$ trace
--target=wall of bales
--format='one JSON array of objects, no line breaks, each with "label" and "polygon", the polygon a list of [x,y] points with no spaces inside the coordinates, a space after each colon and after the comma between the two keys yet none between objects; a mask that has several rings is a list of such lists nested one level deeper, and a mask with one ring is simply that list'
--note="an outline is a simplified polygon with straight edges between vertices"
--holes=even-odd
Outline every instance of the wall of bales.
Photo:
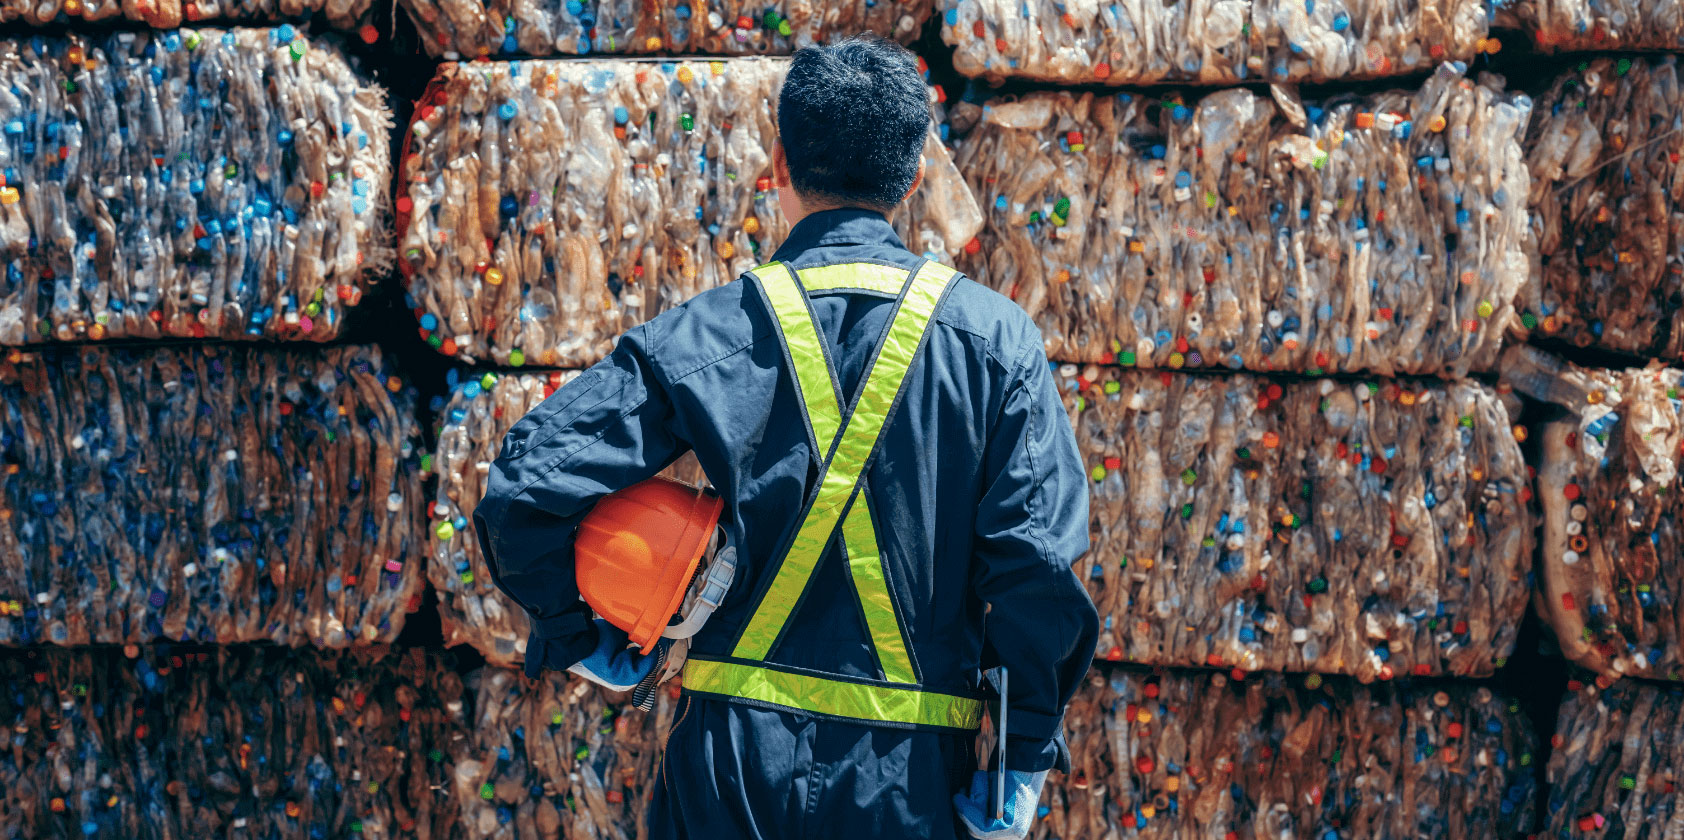
[{"label": "wall of bales", "polygon": [[[561,675],[521,681],[526,619],[492,584],[470,520],[503,432],[639,323],[762,262],[788,231],[769,186],[774,97],[788,55],[801,45],[871,30],[913,47],[930,80],[929,181],[894,223],[908,245],[1012,297],[1039,323],[1092,485],[1092,552],[1076,565],[1106,622],[1092,671],[1067,718],[1074,768],[1049,780],[1034,834],[1042,838],[1615,836],[1675,829],[1672,759],[1679,750],[1680,461],[1684,459],[1684,151],[1677,61],[1684,25],[1679,1],[1565,4],[1322,2],[1107,5],[955,0],[734,3],[216,2],[0,2],[0,251],[0,717],[13,735],[0,760],[0,837],[129,836],[638,837],[678,694],[671,685],[651,712]],[[688,459],[673,474],[706,480]]]}]

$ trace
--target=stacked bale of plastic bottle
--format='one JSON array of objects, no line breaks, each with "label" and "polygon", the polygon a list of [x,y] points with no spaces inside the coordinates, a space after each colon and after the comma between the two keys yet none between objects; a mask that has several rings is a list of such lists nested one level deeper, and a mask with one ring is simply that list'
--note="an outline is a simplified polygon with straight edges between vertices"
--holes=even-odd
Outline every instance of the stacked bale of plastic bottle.
[{"label": "stacked bale of plastic bottle", "polygon": [[333,647],[394,639],[420,598],[422,550],[413,390],[386,369],[377,349],[356,347],[290,351],[207,345],[156,349],[81,347],[12,352],[0,365],[0,460],[0,644],[110,644],[164,639],[224,644],[259,640]]},{"label": "stacked bale of plastic bottle", "polygon": [[1537,257],[1532,299],[1524,316],[1535,337],[1673,361],[1684,359],[1684,239],[1678,230],[1684,210],[1684,134],[1677,129],[1684,98],[1676,56],[1604,57],[1580,62],[1556,80],[1538,102],[1527,139]]},{"label": "stacked bale of plastic bottle", "polygon": [[1320,380],[1278,382],[1252,374],[1221,377],[1155,374],[1109,366],[1064,364],[1059,371],[1061,389],[1093,481],[1091,551],[1078,566],[1105,624],[1097,651],[1103,659],[1153,664],[1349,674],[1365,682],[1408,676],[1487,676],[1509,656],[1531,591],[1532,525],[1527,474],[1505,399],[1490,387],[1472,381]]},{"label": "stacked bale of plastic bottle", "polygon": [[[422,597],[420,483],[415,393],[373,347],[341,345],[349,317],[391,262],[390,119],[385,93],[357,70],[333,36],[313,38],[284,23],[269,29],[68,32],[0,40],[0,241],[7,257],[0,293],[0,646],[0,716],[12,727],[0,837],[315,836],[412,832],[432,818],[424,738],[409,724],[419,685],[438,685],[438,666],[366,646],[395,639]],[[323,11],[204,5],[184,13],[246,20]],[[117,7],[65,6],[65,14],[98,18]],[[134,19],[152,20],[157,3],[123,8]]]},{"label": "stacked bale of plastic bottle", "polygon": [[1482,686],[1424,681],[1403,685],[1362,686],[1349,679],[1271,674],[1235,679],[1220,673],[1164,672],[1120,668],[1093,673],[1073,701],[1066,721],[1072,766],[1064,784],[1048,789],[1035,838],[1143,837],[1312,838],[1519,837],[1532,824],[1535,739],[1517,705]]},{"label": "stacked bale of plastic bottle", "polygon": [[[1527,480],[1514,422],[1520,403],[1464,375],[1494,369],[1528,280],[1526,176],[1521,141],[1531,103],[1493,78],[1473,80],[1459,63],[1444,63],[1413,89],[1303,102],[1290,89],[1112,94],[1047,92],[954,106],[959,166],[984,210],[985,228],[959,265],[1014,299],[1041,323],[1092,479],[1093,549],[1081,569],[1107,623],[1098,652],[1102,658],[1151,664],[1350,674],[1364,681],[1407,676],[1486,676],[1511,652],[1528,595],[1531,536]],[[1301,380],[1169,373],[1200,369],[1381,377]],[[1442,377],[1437,382],[1393,379],[1402,374]]]},{"label": "stacked bale of plastic bottle", "polygon": [[1506,361],[1504,376],[1518,391],[1558,407],[1553,418],[1535,429],[1539,437],[1538,492],[1543,520],[1538,564],[1542,613],[1554,629],[1564,654],[1576,663],[1608,677],[1630,676],[1684,680],[1684,651],[1680,650],[1679,597],[1684,588],[1684,532],[1678,527],[1684,508],[1684,370],[1659,365],[1617,371],[1569,365],[1532,348],[1515,348]]},{"label": "stacked bale of plastic bottle", "polygon": [[[411,122],[399,187],[400,264],[408,279],[409,295],[429,344],[462,360],[512,366],[581,367],[604,357],[619,334],[706,289],[725,283],[766,260],[787,231],[771,189],[771,146],[776,133],[772,110],[787,62],[765,58],[709,61],[544,61],[443,65]],[[948,261],[976,236],[981,215],[934,131],[927,147],[928,179],[899,219],[897,227],[908,247]]]},{"label": "stacked bale of plastic bottle", "polygon": [[1684,831],[1684,809],[1680,809],[1676,788],[1684,763],[1684,685],[1627,679],[1618,681],[1571,682],[1558,714],[1546,778],[1549,792],[1542,837],[1665,837]]},{"label": "stacked bale of plastic bottle", "polygon": [[1528,36],[1538,50],[1544,52],[1566,52],[1608,50],[1684,50],[1684,6],[1675,0],[1519,0],[1497,4],[1493,8],[1493,25],[1501,28],[1519,30]]},{"label": "stacked bale of plastic bottle", "polygon": [[931,0],[880,2],[876,0],[757,0],[680,0],[671,3],[607,2],[600,0],[522,0],[496,4],[481,0],[400,0],[399,4],[415,24],[430,55],[449,59],[521,55],[539,57],[595,54],[786,55],[799,47],[858,32],[875,32],[907,43],[917,37],[931,10]]},{"label": "stacked bale of plastic bottle", "polygon": [[1069,84],[1231,83],[1260,80],[1274,82],[1371,78],[1418,73],[1443,60],[1468,60],[1483,52],[1497,53],[1501,43],[1488,37],[1485,5],[1467,0],[1420,4],[1381,0],[1345,2],[1220,0],[1203,4],[1066,3],[1055,0],[938,0],[942,39],[954,49],[954,66],[963,74],[991,79],[1022,78]]},{"label": "stacked bale of plastic bottle", "polygon": [[626,694],[608,692],[569,675],[552,673],[529,685],[516,671],[488,666],[469,675],[464,702],[451,705],[448,759],[452,766],[447,792],[458,809],[457,833],[464,838],[539,838],[572,837],[629,838],[646,836],[646,808],[659,778],[661,751],[686,701],[675,688],[660,692],[653,711],[643,712],[630,705]]},{"label": "stacked bale of plastic bottle", "polygon": [[329,41],[308,39],[289,24],[270,29],[125,32],[0,40],[0,131],[5,141],[0,157],[0,247],[7,255],[0,295],[0,345],[141,337],[331,341],[391,255],[388,205],[390,116],[383,91],[363,78]]},{"label": "stacked bale of plastic bottle", "polygon": [[[413,394],[372,348],[284,349],[193,344],[102,350],[94,342],[114,338],[333,340],[389,255],[389,120],[383,91],[360,76],[341,53],[284,25],[271,29],[109,33],[95,40],[75,34],[0,41],[0,124],[6,136],[0,197],[9,281],[0,297],[0,343],[14,346],[0,368],[5,474],[0,531],[0,644],[89,644],[169,639],[225,643],[260,640],[334,646],[394,639],[421,586]],[[85,346],[37,349],[29,345],[62,340]]]},{"label": "stacked bale of plastic bottle", "polygon": [[[957,162],[984,213],[984,230],[957,265],[1020,304],[1040,325],[1092,484],[1089,555],[1076,564],[1103,619],[1095,680],[1066,718],[1082,766],[1048,790],[1037,836],[1414,837],[1506,836],[1530,827],[1533,771],[1525,723],[1479,683],[1434,683],[1433,678],[1488,678],[1508,661],[1530,596],[1533,525],[1518,398],[1470,375],[1494,372],[1527,297],[1530,274],[1525,136],[1532,101],[1465,63],[1501,49],[1479,4],[1225,3],[1159,6],[941,0],[937,13],[959,72],[991,81],[1029,80],[1089,86],[966,98],[953,106]],[[1393,88],[1319,89],[1309,99],[1285,82],[1337,82],[1408,75]],[[1231,84],[1256,80],[1283,84],[1220,90],[1140,89],[1154,83]],[[1140,665],[1179,694],[1173,704],[1146,698]]]},{"label": "stacked bale of plastic bottle", "polygon": [[[1549,801],[1542,828],[1552,836],[1658,836],[1679,831],[1672,790],[1679,680],[1684,680],[1677,601],[1684,581],[1680,467],[1684,465],[1684,371],[1668,366],[1684,359],[1684,247],[1679,240],[1683,142],[1679,141],[1680,81],[1676,55],[1603,55],[1573,60],[1539,98],[1527,137],[1536,258],[1523,320],[1532,337],[1580,363],[1569,363],[1533,348],[1512,348],[1502,363],[1504,380],[1540,404],[1534,436],[1540,516],[1537,607],[1566,658],[1595,675],[1571,681],[1557,721],[1548,775]],[[1498,23],[1527,30],[1541,51],[1678,50],[1684,45],[1684,6],[1662,3],[1518,3],[1499,14]]]},{"label": "stacked bale of plastic bottle", "polygon": [[1528,181],[1520,144],[1529,102],[1492,79],[1477,83],[1447,63],[1416,89],[1308,104],[1236,88],[1206,95],[1041,93],[955,109],[980,121],[959,146],[957,162],[986,213],[978,250],[960,261],[962,269],[1012,297],[1042,325],[1052,358],[1155,367],[1460,375],[1493,367],[1518,294],[1527,280],[1525,197]]},{"label": "stacked bale of plastic bottle", "polygon": [[461,679],[433,654],[374,647],[347,653],[237,645],[233,647],[14,651],[0,652],[0,716],[9,731],[9,749],[0,753],[0,837],[209,837],[454,836],[457,816],[449,795],[448,729],[461,702]]},{"label": "stacked bale of plastic bottle", "polygon": [[379,35],[372,23],[372,0],[187,0],[46,0],[40,3],[29,0],[0,0],[0,23],[40,26],[79,25],[92,22],[104,25],[136,23],[159,29],[174,29],[183,25],[199,25],[207,23],[240,24],[258,24],[318,18],[331,27],[343,30],[357,29],[361,38],[371,44]]},{"label": "stacked bale of plastic bottle", "polygon": [[484,493],[490,465],[501,450],[502,439],[510,427],[562,384],[575,376],[577,371],[553,371],[541,374],[464,373],[453,369],[448,373],[449,398],[436,400],[435,451],[423,457],[422,470],[436,477],[428,510],[428,579],[437,596],[445,645],[470,644],[494,662],[507,665],[519,661],[526,645],[527,621],[524,612],[496,587],[473,530],[472,515]]}]

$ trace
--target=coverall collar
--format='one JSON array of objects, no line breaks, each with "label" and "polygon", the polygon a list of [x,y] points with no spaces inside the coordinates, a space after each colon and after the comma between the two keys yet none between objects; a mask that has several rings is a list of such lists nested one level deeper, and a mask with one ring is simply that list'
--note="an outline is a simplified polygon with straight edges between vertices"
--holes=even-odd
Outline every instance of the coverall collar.
[{"label": "coverall collar", "polygon": [[813,213],[793,227],[785,241],[772,257],[772,261],[791,262],[804,252],[817,247],[840,245],[879,245],[904,250],[904,245],[884,215],[876,211],[859,208],[841,208]]}]

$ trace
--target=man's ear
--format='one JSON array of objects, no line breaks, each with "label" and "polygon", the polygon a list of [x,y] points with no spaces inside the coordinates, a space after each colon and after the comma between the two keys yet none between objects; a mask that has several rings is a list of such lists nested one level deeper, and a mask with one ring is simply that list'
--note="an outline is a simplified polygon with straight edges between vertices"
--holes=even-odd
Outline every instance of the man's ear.
[{"label": "man's ear", "polygon": [[902,199],[902,202],[907,201],[923,182],[926,172],[926,159],[921,155],[917,172],[913,182]]},{"label": "man's ear", "polygon": [[773,158],[773,182],[775,187],[781,190],[791,188],[791,184],[787,158],[785,150],[780,140],[775,142],[772,154]]}]

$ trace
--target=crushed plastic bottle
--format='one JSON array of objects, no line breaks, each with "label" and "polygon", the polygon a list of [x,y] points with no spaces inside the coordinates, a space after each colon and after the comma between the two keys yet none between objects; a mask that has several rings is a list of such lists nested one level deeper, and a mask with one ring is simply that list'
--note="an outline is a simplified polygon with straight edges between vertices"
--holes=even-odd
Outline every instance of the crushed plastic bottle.
[{"label": "crushed plastic bottle", "polygon": [[[787,231],[771,189],[771,149],[776,127],[767,103],[775,100],[788,61],[738,58],[730,61],[551,61],[451,64],[440,69],[410,124],[398,204],[400,264],[427,341],[444,353],[463,359],[515,366],[576,367],[596,362],[630,328],[769,259]],[[975,238],[982,217],[933,128],[926,148],[927,182],[896,216],[896,227],[909,249],[947,261]]]},{"label": "crushed plastic bottle", "polygon": [[[522,662],[528,635],[528,619],[520,606],[507,598],[493,581],[474,530],[472,515],[484,494],[490,463],[498,456],[507,430],[549,395],[577,375],[577,371],[556,371],[533,375],[450,372],[451,394],[438,413],[437,451],[427,466],[437,475],[432,502],[428,508],[428,580],[439,596],[439,608],[445,645],[470,644],[492,663],[511,665]],[[706,482],[705,475],[692,455],[686,455],[663,474],[698,486]]]},{"label": "crushed plastic bottle", "polygon": [[1684,817],[1675,790],[1680,766],[1684,766],[1684,741],[1678,737],[1684,722],[1684,696],[1677,687],[1627,680],[1610,683],[1600,680],[1592,684],[1571,683],[1560,707],[1546,777],[1550,804],[1537,837],[1663,837],[1684,830]]},{"label": "crushed plastic bottle", "polygon": [[1196,100],[1176,95],[1044,93],[953,109],[955,124],[980,115],[980,126],[958,141],[956,160],[986,214],[980,247],[960,258],[958,268],[1014,298],[1042,326],[1050,358],[1169,368],[1223,368],[1268,371],[1462,375],[1494,366],[1520,290],[1528,282],[1526,189],[1529,183],[1519,140],[1531,106],[1526,96],[1503,92],[1501,79],[1487,76],[1477,84],[1447,63],[1417,90],[1304,104],[1282,88],[1273,100],[1244,89],[1225,90]]},{"label": "crushed plastic bottle", "polygon": [[338,335],[345,315],[390,261],[390,117],[383,90],[360,77],[332,45],[307,39],[289,24],[271,29],[120,32],[93,39],[77,36],[0,40],[0,247],[6,254],[0,297],[0,345],[127,338],[191,337],[327,341]]},{"label": "crushed plastic bottle", "polygon": [[257,24],[295,20],[319,14],[329,26],[348,31],[362,24],[365,40],[373,42],[370,0],[189,0],[0,0],[0,22],[48,27],[65,22],[135,22],[159,29],[176,29],[184,24],[197,25],[211,22]]},{"label": "crushed plastic bottle", "polygon": [[343,653],[258,646],[169,646],[0,652],[0,715],[8,724],[8,748],[0,757],[7,806],[0,823],[8,838],[115,837],[154,840],[194,837],[459,837],[455,804],[439,794],[449,768],[450,729],[446,707],[463,701],[461,679],[434,653],[378,647]]},{"label": "crushed plastic bottle", "polygon": [[1386,0],[1220,0],[1206,3],[1066,2],[1057,0],[939,0],[942,39],[954,49],[954,65],[962,74],[994,80],[1021,78],[1066,84],[1234,83],[1357,79],[1421,73],[1441,61],[1466,61],[1483,52],[1498,52],[1501,43],[1487,36],[1486,6],[1473,0],[1412,4]]},{"label": "crushed plastic bottle", "polygon": [[1063,364],[1055,372],[1090,478],[1091,551],[1077,566],[1104,623],[1096,652],[1100,659],[1148,664],[1350,674],[1365,682],[1417,676],[1490,676],[1513,649],[1529,596],[1534,526],[1526,504],[1527,471],[1504,402],[1491,388],[1474,382],[1352,381],[1326,379],[1285,383],[1245,374],[1216,377],[1130,371],[1108,366]]},{"label": "crushed plastic bottle", "polygon": [[421,487],[414,391],[384,369],[377,349],[354,347],[290,351],[206,345],[158,350],[52,348],[35,354],[13,350],[0,366],[0,587],[0,645],[141,643],[159,639],[216,644],[264,640],[282,644],[336,647],[394,640],[422,595]]},{"label": "crushed plastic bottle", "polygon": [[786,55],[803,46],[862,32],[873,32],[905,42],[915,41],[931,11],[932,0],[885,2],[874,0],[756,0],[688,0],[676,3],[630,2],[626,0],[516,0],[491,4],[482,0],[397,0],[415,24],[430,54],[452,60],[493,55],[561,56],[608,54]]},{"label": "crushed plastic bottle", "polygon": [[1526,141],[1537,257],[1522,323],[1536,336],[1670,360],[1684,359],[1684,239],[1678,232],[1684,207],[1684,90],[1676,57],[1656,58],[1598,58],[1558,78],[1539,101]]},{"label": "crushed plastic bottle", "polygon": [[1674,0],[1509,0],[1495,3],[1493,10],[1493,26],[1522,30],[1531,36],[1538,50],[1545,52],[1637,50],[1684,50],[1684,5]]},{"label": "crushed plastic bottle", "polygon": [[1035,838],[1278,838],[1465,839],[1520,836],[1531,826],[1537,782],[1533,762],[1538,746],[1519,705],[1478,685],[1361,686],[1348,679],[1259,674],[1237,679],[1227,674],[1096,667],[1073,699],[1064,720],[1072,764],[1061,785],[1049,784]]},{"label": "crushed plastic bottle", "polygon": [[1684,644],[1679,625],[1680,593],[1684,591],[1684,385],[1684,371],[1654,363],[1643,369],[1613,370],[1586,368],[1562,362],[1536,349],[1517,347],[1505,355],[1503,377],[1518,391],[1567,410],[1538,429],[1541,455],[1537,473],[1542,523],[1538,572],[1542,616],[1551,624],[1565,657],[1610,679],[1622,676],[1684,680]]}]

